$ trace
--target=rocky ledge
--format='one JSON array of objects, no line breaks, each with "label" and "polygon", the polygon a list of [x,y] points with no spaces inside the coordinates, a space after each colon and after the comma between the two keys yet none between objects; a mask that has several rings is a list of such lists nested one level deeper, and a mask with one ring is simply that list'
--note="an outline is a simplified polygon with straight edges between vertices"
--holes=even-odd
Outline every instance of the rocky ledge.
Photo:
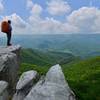
[{"label": "rocky ledge", "polygon": [[[32,70],[25,72],[21,75],[19,79],[18,78],[18,72],[20,65],[20,48],[21,48],[18,44],[17,46],[3,47],[0,48],[0,100],[75,100],[75,94],[73,92],[70,88],[67,81],[66,81],[60,65],[58,64],[51,67],[47,73],[46,76],[40,76],[38,72],[33,70]],[[14,90],[16,91],[13,91]]]},{"label": "rocky ledge", "polygon": [[[1,90],[0,95],[0,100],[9,100],[8,97],[4,97],[9,95],[6,95],[4,95],[5,92],[3,93],[4,90],[5,89],[6,92],[6,94],[8,94],[9,93],[10,95],[12,95],[14,90],[15,90],[17,81],[18,79],[18,72],[20,64],[20,51],[21,47],[18,45],[16,46],[2,47],[0,47],[0,84],[1,82],[0,86],[1,85],[0,87],[5,87],[5,88],[3,89],[0,88],[0,92]],[[5,86],[6,83],[7,83],[9,84]],[[7,99],[2,99],[5,98]],[[8,93],[7,93],[7,90],[8,92]]]}]

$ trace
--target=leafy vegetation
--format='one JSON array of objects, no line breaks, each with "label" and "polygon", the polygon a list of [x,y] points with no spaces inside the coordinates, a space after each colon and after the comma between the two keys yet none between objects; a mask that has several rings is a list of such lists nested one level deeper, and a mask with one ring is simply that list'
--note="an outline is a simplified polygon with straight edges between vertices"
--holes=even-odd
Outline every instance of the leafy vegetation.
[{"label": "leafy vegetation", "polygon": [[[99,95],[100,89],[100,56],[87,59],[83,60],[77,59],[75,61],[74,55],[73,58],[74,58],[73,60],[71,55],[71,58],[66,56],[68,56],[68,54],[61,53],[61,54],[54,52],[43,52],[37,51],[30,49],[25,49],[24,51],[23,49],[21,56],[23,56],[22,61],[22,63],[20,69],[20,74],[25,71],[30,70],[37,70],[40,74],[44,75],[48,71],[50,67],[58,62],[59,63],[61,58],[62,60],[64,56],[64,63],[62,62],[60,63],[62,67],[63,71],[65,75],[65,77],[69,84],[72,89],[76,95],[77,100],[100,100],[100,93]],[[70,61],[67,61],[68,60]]]},{"label": "leafy vegetation", "polygon": [[38,50],[28,49],[23,49],[21,52],[21,59],[23,63],[34,64],[40,66],[49,65],[53,65],[58,63],[61,64],[68,63],[74,60],[75,58],[76,60],[76,57],[70,53],[57,52],[51,51],[47,51],[43,52],[42,50],[42,52]]},{"label": "leafy vegetation", "polygon": [[66,79],[66,81],[67,79],[69,83],[76,95],[78,100],[100,100],[100,92],[99,94],[100,90],[100,57],[94,57],[96,58],[92,58],[87,60],[82,61],[67,65],[63,65],[63,69]]}]

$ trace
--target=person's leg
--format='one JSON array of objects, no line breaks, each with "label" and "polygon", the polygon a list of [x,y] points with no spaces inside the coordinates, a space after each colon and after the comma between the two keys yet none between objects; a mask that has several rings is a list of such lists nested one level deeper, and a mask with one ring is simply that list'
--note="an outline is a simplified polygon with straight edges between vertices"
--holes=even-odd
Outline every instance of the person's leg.
[{"label": "person's leg", "polygon": [[7,37],[7,47],[9,43],[9,37],[8,33],[6,33]]},{"label": "person's leg", "polygon": [[11,43],[11,33],[7,33],[7,46],[10,46],[11,45],[10,41]]}]

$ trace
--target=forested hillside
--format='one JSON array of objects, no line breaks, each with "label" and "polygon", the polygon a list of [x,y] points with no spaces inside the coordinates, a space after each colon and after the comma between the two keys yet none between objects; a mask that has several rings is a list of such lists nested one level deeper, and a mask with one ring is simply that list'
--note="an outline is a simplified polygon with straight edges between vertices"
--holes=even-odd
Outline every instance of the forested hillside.
[{"label": "forested hillside", "polygon": [[21,54],[21,59],[23,63],[26,63],[33,64],[41,66],[46,65],[50,65],[59,64],[57,63],[61,64],[68,63],[72,61],[77,58],[79,57],[75,57],[73,54],[69,53],[60,52],[50,51],[43,51],[45,52],[33,49],[22,49]]}]

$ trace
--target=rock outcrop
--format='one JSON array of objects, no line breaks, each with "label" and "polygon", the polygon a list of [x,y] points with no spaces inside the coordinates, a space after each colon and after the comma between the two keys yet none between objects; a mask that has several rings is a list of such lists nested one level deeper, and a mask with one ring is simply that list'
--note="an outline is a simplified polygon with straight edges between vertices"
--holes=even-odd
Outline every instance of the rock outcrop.
[{"label": "rock outcrop", "polygon": [[25,72],[21,75],[21,76],[17,84],[16,89],[18,90],[22,89],[28,84],[32,82],[34,81],[32,80],[35,80],[37,76],[37,72],[33,70]]},{"label": "rock outcrop", "polygon": [[56,65],[52,67],[51,68],[46,75],[46,77],[38,82],[35,86],[33,86],[32,90],[30,92],[24,100],[75,100],[75,96],[71,89],[69,88],[68,84],[65,80],[65,78],[60,66],[61,65]]},{"label": "rock outcrop", "polygon": [[16,89],[16,93],[14,95],[13,100],[23,100],[27,94],[28,94],[32,87],[36,82],[38,78],[38,73],[36,71],[32,70],[30,71],[24,72],[21,76],[17,84]]},{"label": "rock outcrop", "polygon": [[22,48],[18,45],[16,46],[2,47],[0,47],[0,80],[4,80],[4,81],[8,82],[9,86],[9,90],[11,90],[15,89],[18,78],[18,72],[20,64],[20,48]]}]

